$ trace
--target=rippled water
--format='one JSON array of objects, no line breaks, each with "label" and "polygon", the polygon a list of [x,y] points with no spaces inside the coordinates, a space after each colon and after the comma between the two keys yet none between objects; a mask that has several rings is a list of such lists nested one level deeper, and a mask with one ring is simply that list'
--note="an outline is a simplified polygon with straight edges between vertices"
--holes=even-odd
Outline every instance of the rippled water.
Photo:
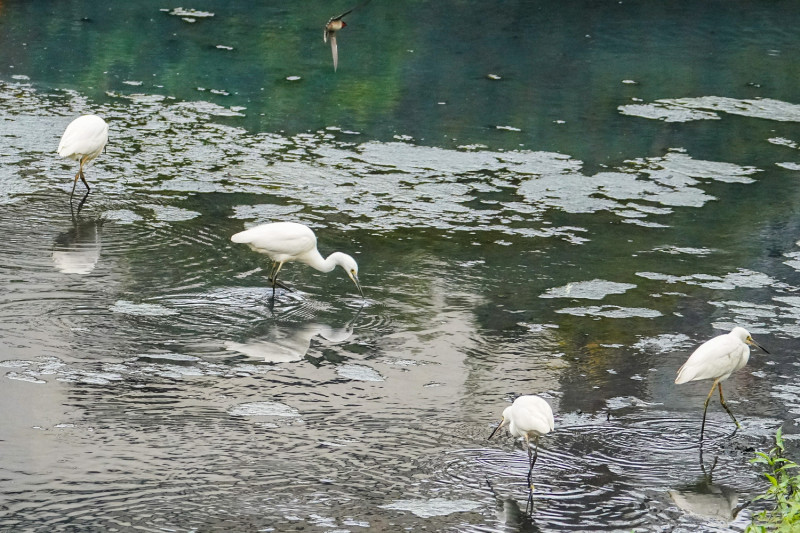
[{"label": "rippled water", "polygon": [[[243,7],[208,1],[183,8],[145,3],[84,15],[90,4],[76,1],[67,21],[57,14],[41,37],[30,33],[40,2],[0,4],[0,186],[0,402],[0,530],[290,531],[742,531],[757,504],[737,509],[766,487],[750,460],[782,424],[792,448],[800,419],[794,340],[800,335],[800,220],[797,215],[800,115],[788,72],[796,71],[796,15],[786,2],[764,7],[759,19],[711,10],[593,6],[594,20],[571,5],[532,10],[525,2],[491,14],[478,2],[451,9],[420,4],[417,19],[377,2],[356,13],[340,41],[340,71],[333,77],[318,25],[339,8],[324,8],[311,24],[298,7]],[[286,265],[281,275],[295,289],[270,302],[266,258],[230,241],[230,235],[258,222],[292,219],[314,227],[322,254],[345,250],[359,261],[364,300],[340,271],[323,275],[301,265]],[[726,412],[711,403],[702,457],[696,444],[707,383],[674,386],[675,371],[698,343],[737,324],[746,326],[773,355],[754,353],[748,366],[726,382],[726,397],[744,428],[735,434]],[[541,393],[555,407],[556,431],[542,439],[535,475],[534,511],[525,515],[527,454],[508,437],[486,440],[508,400],[525,393]],[[75,164],[54,154],[62,131],[75,115],[91,111],[109,120],[112,141],[85,174],[93,189],[79,212],[68,200]],[[138,42],[126,20],[138,21],[145,35],[173,35],[146,71],[124,43]],[[63,56],[58,39],[107,38],[109,56],[92,47],[91,62]],[[482,15],[486,37],[466,31],[457,44],[431,28],[452,18],[458,26]],[[719,57],[731,57],[727,71],[692,53],[699,35]],[[373,36],[401,27],[413,40],[387,43]],[[314,47],[292,43],[313,31]],[[630,42],[641,42],[640,57],[629,54]]]}]

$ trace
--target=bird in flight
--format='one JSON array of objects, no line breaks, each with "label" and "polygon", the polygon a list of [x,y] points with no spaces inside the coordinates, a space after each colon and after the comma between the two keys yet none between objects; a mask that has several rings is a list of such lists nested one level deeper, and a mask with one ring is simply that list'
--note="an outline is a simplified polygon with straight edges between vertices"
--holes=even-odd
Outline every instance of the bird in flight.
[{"label": "bird in flight", "polygon": [[342,19],[353,11],[364,6],[372,0],[366,0],[355,7],[337,16],[331,17],[325,25],[323,37],[326,43],[330,40],[334,69],[336,72],[338,65],[338,50],[336,33],[348,25]]}]

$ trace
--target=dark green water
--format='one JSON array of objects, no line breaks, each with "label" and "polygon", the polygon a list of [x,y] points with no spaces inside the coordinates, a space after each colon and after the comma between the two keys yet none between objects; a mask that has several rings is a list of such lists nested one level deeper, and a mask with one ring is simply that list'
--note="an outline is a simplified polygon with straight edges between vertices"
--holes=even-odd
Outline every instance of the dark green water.
[{"label": "dark green water", "polygon": [[[783,425],[790,439],[799,431],[796,340],[800,330],[800,218],[797,214],[800,126],[798,10],[793,2],[579,2],[571,3],[373,2],[351,13],[339,37],[339,72],[321,38],[325,21],[351,4],[197,2],[192,23],[171,6],[149,2],[1,2],[0,10],[0,318],[0,494],[0,529],[15,531],[400,531],[742,531],[752,508],[731,519],[730,510],[766,487],[748,460]],[[358,259],[365,301],[340,271],[324,275],[296,263],[281,272],[296,290],[268,303],[267,260],[229,238],[252,224],[280,220],[302,221],[316,230],[322,254],[343,250]],[[746,326],[773,355],[757,354],[725,384],[726,398],[744,427],[732,437],[728,415],[712,402],[704,449],[707,467],[717,456],[712,482],[703,477],[696,441],[708,383],[673,385],[676,370],[699,343],[736,325]],[[545,396],[556,412],[556,430],[542,440],[533,514],[524,517],[526,454],[508,438],[485,441],[508,400],[532,392]],[[77,214],[68,201],[75,165],[54,153],[63,130],[74,117],[91,111],[110,122],[110,144],[86,172],[93,191]]]}]

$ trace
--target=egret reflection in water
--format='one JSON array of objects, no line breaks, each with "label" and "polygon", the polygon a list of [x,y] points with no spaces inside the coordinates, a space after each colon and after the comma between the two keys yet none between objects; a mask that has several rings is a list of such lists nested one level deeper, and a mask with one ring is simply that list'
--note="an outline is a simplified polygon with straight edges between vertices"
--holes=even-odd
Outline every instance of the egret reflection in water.
[{"label": "egret reflection in water", "polygon": [[69,274],[87,274],[93,271],[99,261],[101,248],[101,231],[102,221],[98,219],[87,219],[73,218],[72,228],[56,236],[52,252],[52,259],[57,270]]},{"label": "egret reflection in water", "polygon": [[343,327],[333,327],[327,324],[315,321],[311,321],[299,324],[289,323],[280,324],[270,323],[267,333],[262,337],[258,337],[242,343],[231,341],[225,342],[226,350],[238,352],[249,357],[262,360],[269,363],[283,363],[299,361],[303,359],[308,352],[314,338],[320,337],[331,343],[342,343],[349,339],[353,334],[355,324],[363,308],[362,306],[349,321]]},{"label": "egret reflection in water", "polygon": [[496,507],[496,518],[504,526],[504,530],[525,533],[537,533],[541,530],[532,522],[531,514],[527,511],[523,511],[518,503],[515,499],[509,497],[505,497],[499,494],[489,479],[487,479],[487,484],[494,496]]},{"label": "egret reflection in water", "polygon": [[679,508],[688,513],[706,518],[728,522],[734,520],[738,514],[747,504],[738,505],[738,492],[733,488],[713,482],[712,477],[713,471],[717,464],[717,458],[707,473],[702,463],[702,453],[701,457],[701,466],[704,474],[696,482],[668,491],[669,496]]},{"label": "egret reflection in water", "polygon": [[330,342],[337,343],[346,341],[353,333],[352,322],[342,328],[333,328],[325,324],[310,322],[295,326],[287,326],[277,325],[272,327],[267,337],[241,343],[230,341],[226,342],[225,346],[227,350],[239,352],[249,357],[262,360],[271,363],[281,363],[301,361],[309,350],[313,339],[319,336]]}]

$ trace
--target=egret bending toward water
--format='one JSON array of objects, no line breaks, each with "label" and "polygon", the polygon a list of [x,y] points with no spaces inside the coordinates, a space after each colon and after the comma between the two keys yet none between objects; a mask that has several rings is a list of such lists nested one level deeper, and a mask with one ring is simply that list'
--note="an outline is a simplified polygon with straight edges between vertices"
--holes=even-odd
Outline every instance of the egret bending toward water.
[{"label": "egret bending toward water", "polygon": [[278,273],[285,262],[297,261],[308,265],[322,272],[330,272],[338,265],[344,269],[363,297],[363,293],[358,278],[358,266],[355,260],[349,255],[339,252],[334,252],[324,259],[317,249],[315,234],[311,229],[302,224],[290,222],[279,222],[260,225],[233,235],[230,239],[236,243],[244,243],[257,252],[266,254],[274,263],[269,276],[272,286],[274,295]]},{"label": "egret bending toward water", "polygon": [[86,186],[88,195],[90,188],[85,178],[83,170],[85,164],[97,157],[103,150],[108,140],[108,125],[103,119],[96,115],[84,115],[72,121],[67,127],[62,137],[57,150],[59,156],[79,161],[80,165],[75,177],[70,199],[72,199],[78,179],[80,178]]},{"label": "egret bending toward water", "polygon": [[[533,487],[531,479],[532,471],[538,455],[538,441],[540,437],[548,433],[554,429],[554,419],[552,410],[549,404],[539,396],[531,395],[524,395],[515,399],[511,406],[506,407],[502,414],[502,421],[492,432],[488,438],[491,439],[498,430],[507,425],[509,433],[514,437],[524,438],[529,460],[528,484],[532,491]],[[534,451],[531,453],[530,441],[532,437],[535,444]]]},{"label": "egret bending toward water", "polygon": [[717,336],[704,343],[693,352],[689,358],[679,370],[675,383],[680,384],[695,380],[714,379],[713,384],[704,404],[704,411],[700,439],[702,443],[708,405],[715,388],[719,389],[720,402],[739,429],[739,424],[724,400],[721,382],[725,380],[735,371],[745,366],[749,360],[750,351],[748,344],[759,348],[766,353],[770,353],[754,341],[748,331],[741,327],[735,327],[729,333]]}]

